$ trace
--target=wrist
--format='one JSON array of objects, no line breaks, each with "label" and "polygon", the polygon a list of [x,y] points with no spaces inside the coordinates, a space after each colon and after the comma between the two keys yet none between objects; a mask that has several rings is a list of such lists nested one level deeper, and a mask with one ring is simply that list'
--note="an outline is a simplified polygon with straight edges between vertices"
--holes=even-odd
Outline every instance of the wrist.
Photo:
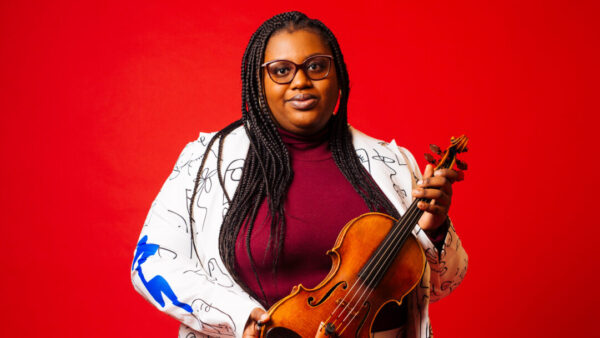
[{"label": "wrist", "polygon": [[446,216],[439,226],[433,228],[425,229],[424,230],[426,234],[430,237],[437,237],[441,234],[444,233],[444,235],[447,231],[449,227],[450,223],[449,217],[447,216]]}]

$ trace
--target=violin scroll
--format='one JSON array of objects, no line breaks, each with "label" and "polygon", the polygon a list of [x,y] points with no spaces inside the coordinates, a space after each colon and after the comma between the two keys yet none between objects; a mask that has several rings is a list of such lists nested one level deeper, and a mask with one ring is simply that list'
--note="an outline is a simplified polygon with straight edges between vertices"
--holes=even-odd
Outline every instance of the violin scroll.
[{"label": "violin scroll", "polygon": [[432,152],[441,157],[437,159],[432,155],[425,152],[424,156],[427,162],[435,166],[434,170],[441,169],[453,169],[459,171],[467,170],[468,167],[466,163],[456,158],[457,154],[468,151],[467,144],[469,139],[464,134],[457,138],[451,137],[450,147],[442,151],[440,147],[431,143],[429,147]]}]

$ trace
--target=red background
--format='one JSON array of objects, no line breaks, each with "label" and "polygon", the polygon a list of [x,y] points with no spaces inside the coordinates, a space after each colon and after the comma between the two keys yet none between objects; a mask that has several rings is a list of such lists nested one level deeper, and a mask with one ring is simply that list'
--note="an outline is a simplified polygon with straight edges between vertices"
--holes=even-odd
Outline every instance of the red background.
[{"label": "red background", "polygon": [[469,271],[462,285],[449,297],[430,307],[435,337],[596,337],[598,289],[595,242],[598,238],[597,118],[598,108],[598,7],[580,1],[412,2],[303,2],[292,8],[279,2],[201,3],[197,1],[144,2],[48,2],[2,1],[0,6],[0,147],[2,155],[0,201],[3,218],[0,259],[1,321],[0,336],[103,337],[175,337],[178,324],[143,300],[132,288],[129,275],[133,250],[148,209],[184,145],[203,131],[217,130],[240,116],[240,60],[249,37],[262,21],[281,11],[298,9],[325,22],[337,35],[349,68],[351,81],[350,122],[359,129],[383,139],[392,139],[412,150],[421,162],[429,142],[445,146],[450,136],[466,133],[471,139],[470,152],[463,157],[470,165],[465,181],[457,185],[451,215],[470,257]]}]

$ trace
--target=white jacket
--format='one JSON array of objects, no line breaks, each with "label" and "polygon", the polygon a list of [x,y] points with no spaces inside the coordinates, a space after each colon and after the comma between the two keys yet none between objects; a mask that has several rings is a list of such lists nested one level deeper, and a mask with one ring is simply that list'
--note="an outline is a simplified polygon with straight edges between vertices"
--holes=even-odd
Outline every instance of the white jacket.
[{"label": "white jacket", "polygon": [[[216,174],[216,145],[211,150],[200,178],[197,200],[194,204],[194,235],[199,257],[195,254],[191,241],[189,218],[189,205],[197,172],[208,142],[215,133],[201,133],[199,138],[185,147],[174,168],[152,205],[141,232],[131,269],[131,276],[134,287],[140,294],[159,309],[181,321],[179,337],[241,337],[245,324],[252,309],[261,305],[232,280],[220,257],[218,246],[219,230],[229,205]],[[451,224],[441,255],[419,226],[415,225],[413,233],[424,249],[428,263],[420,283],[406,298],[409,314],[406,336],[423,338],[432,336],[428,315],[428,305],[451,293],[461,282],[466,272],[468,258]],[[411,192],[421,174],[413,157],[406,149],[396,146],[395,141],[387,143],[372,138],[350,127],[354,146],[362,163],[385,194],[402,215],[412,201]],[[222,174],[227,192],[232,197],[240,180],[245,157],[249,146],[249,141],[243,128],[238,128],[228,135],[224,143],[222,166]]]}]

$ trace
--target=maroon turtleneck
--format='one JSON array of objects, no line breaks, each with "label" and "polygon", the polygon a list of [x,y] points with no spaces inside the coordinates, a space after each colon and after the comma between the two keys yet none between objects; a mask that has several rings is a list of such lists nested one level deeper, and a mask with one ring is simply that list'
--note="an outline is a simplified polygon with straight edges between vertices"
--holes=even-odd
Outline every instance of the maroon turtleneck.
[{"label": "maroon turtleneck", "polygon": [[292,287],[301,283],[306,287],[314,287],[326,276],[331,267],[331,260],[325,251],[331,249],[340,231],[349,220],[369,211],[365,203],[352,186],[345,178],[334,162],[329,146],[328,129],[312,137],[299,136],[280,129],[280,135],[290,154],[294,177],[284,203],[286,222],[286,233],[283,245],[284,249],[278,265],[276,277],[272,273],[273,256],[265,252],[269,237],[270,221],[266,199],[260,206],[252,233],[250,244],[258,275],[267,299],[266,304],[251,268],[245,243],[246,229],[241,229],[236,246],[236,260],[239,277],[259,298],[264,306],[268,307],[291,292]]}]

